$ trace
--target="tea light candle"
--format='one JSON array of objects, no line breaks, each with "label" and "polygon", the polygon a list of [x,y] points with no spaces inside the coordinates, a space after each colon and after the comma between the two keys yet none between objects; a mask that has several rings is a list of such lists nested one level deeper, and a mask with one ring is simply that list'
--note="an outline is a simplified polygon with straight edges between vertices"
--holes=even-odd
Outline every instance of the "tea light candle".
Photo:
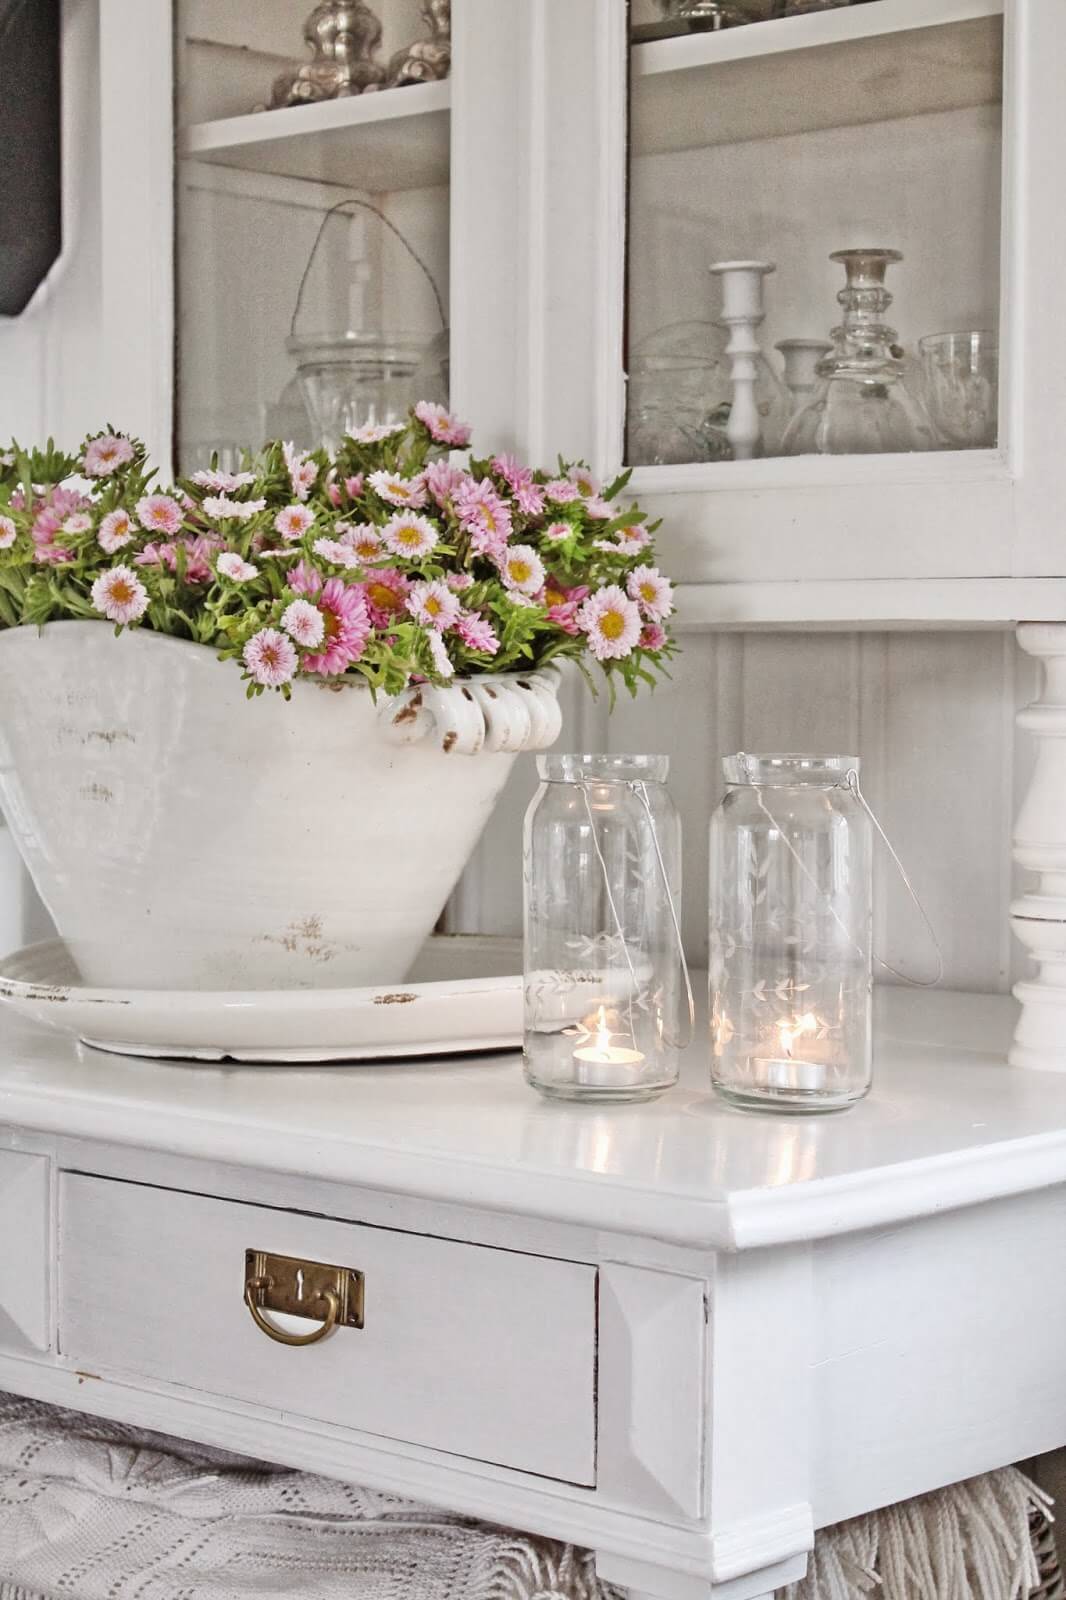
[{"label": "tea light candle", "polygon": [[[627,1046],[612,1045],[611,1041],[614,1036],[608,1026],[605,1008],[601,1005],[595,1023],[596,1040],[573,1051],[577,1077],[582,1083],[615,1087],[632,1083],[645,1060],[643,1052]],[[587,1021],[584,1026],[590,1033],[592,1029]]]},{"label": "tea light candle", "polygon": [[760,1083],[772,1090],[795,1090],[818,1091],[828,1086],[829,1068],[820,1061],[808,1060],[795,1054],[796,1046],[805,1038],[816,1036],[821,1030],[821,1024],[813,1013],[808,1012],[801,1016],[780,1021],[775,1026],[778,1036],[775,1042],[779,1054],[767,1057],[756,1057],[752,1064]]}]

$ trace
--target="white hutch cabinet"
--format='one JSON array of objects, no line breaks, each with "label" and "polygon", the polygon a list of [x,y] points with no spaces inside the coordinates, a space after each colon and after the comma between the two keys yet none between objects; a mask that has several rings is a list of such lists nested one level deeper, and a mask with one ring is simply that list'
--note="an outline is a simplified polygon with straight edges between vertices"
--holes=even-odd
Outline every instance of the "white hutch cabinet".
[{"label": "white hutch cabinet", "polygon": [[[842,276],[829,251],[858,244],[900,248],[905,260],[889,272],[893,323],[909,356],[926,332],[998,328],[1002,371],[995,447],[869,456],[803,456],[636,467],[634,489],[664,520],[663,561],[686,582],[681,618],[687,626],[994,625],[1059,618],[1066,605],[1057,511],[1066,479],[1061,437],[1066,361],[1051,295],[1066,243],[1057,172],[1066,123],[1060,91],[1066,28],[1057,0],[880,0],[743,27],[630,44],[624,0],[455,0],[451,81],[280,111],[256,112],[286,54],[299,55],[299,5],[187,0],[175,7],[109,0],[102,7],[104,315],[124,337],[108,342],[123,414],[151,403],[156,449],[175,431],[179,453],[248,441],[280,420],[293,367],[285,352],[299,280],[323,213],[346,194],[373,201],[410,238],[435,280],[449,315],[452,401],[484,437],[541,458],[580,451],[607,473],[625,460],[626,359],[663,325],[719,316],[711,261],[754,257],[775,261],[761,341],[772,362],[778,338],[827,336]],[[320,293],[310,320],[401,322],[428,339],[440,326],[426,281],[359,211],[344,240],[327,232],[315,264]],[[419,32],[414,0],[382,1],[387,49]],[[169,199],[177,176],[177,365],[165,359],[173,284]],[[176,165],[169,127],[172,62],[177,75]]]}]

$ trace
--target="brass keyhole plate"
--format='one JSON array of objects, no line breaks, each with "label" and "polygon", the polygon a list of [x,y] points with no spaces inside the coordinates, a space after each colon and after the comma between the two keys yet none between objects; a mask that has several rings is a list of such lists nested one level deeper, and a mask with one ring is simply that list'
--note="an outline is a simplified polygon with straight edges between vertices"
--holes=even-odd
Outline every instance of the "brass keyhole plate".
[{"label": "brass keyhole plate", "polygon": [[248,1249],[245,1253],[245,1286],[255,1282],[254,1299],[256,1306],[262,1310],[322,1321],[326,1306],[326,1291],[332,1291],[340,1302],[335,1326],[361,1329],[364,1325],[364,1274],[358,1270]]}]

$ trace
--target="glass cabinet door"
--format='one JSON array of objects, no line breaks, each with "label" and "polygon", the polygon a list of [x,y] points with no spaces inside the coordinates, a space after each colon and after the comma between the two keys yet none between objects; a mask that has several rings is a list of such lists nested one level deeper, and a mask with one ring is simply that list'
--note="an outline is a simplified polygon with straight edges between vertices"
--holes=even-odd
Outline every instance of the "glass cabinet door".
[{"label": "glass cabinet door", "polygon": [[633,20],[631,54],[627,341],[627,459],[631,464],[721,463],[777,456],[854,455],[993,449],[998,440],[998,333],[1000,308],[1003,22],[997,5],[875,0],[657,0],[657,21]]},{"label": "glass cabinet door", "polygon": [[[416,398],[448,399],[450,79],[417,82],[417,74],[447,69],[447,57],[429,24],[449,9],[408,0],[376,0],[372,8],[273,0],[175,0],[177,105],[176,466],[184,474],[216,464],[232,471],[243,449],[279,437],[301,446],[334,445],[348,428],[393,420]],[[337,27],[346,14],[352,30],[343,52],[336,44]]]}]

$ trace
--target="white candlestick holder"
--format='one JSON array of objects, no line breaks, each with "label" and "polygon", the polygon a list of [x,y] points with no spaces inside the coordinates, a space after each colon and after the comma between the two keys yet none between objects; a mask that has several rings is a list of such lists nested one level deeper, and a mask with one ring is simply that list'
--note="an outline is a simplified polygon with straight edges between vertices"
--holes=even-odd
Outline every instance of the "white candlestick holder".
[{"label": "white candlestick holder", "polygon": [[722,305],[719,323],[727,328],[730,336],[725,353],[729,359],[733,396],[726,434],[735,460],[747,460],[757,455],[763,442],[762,425],[755,391],[763,356],[756,332],[764,319],[763,279],[776,270],[775,264],[764,261],[729,261],[712,264],[710,272],[721,279]]}]

